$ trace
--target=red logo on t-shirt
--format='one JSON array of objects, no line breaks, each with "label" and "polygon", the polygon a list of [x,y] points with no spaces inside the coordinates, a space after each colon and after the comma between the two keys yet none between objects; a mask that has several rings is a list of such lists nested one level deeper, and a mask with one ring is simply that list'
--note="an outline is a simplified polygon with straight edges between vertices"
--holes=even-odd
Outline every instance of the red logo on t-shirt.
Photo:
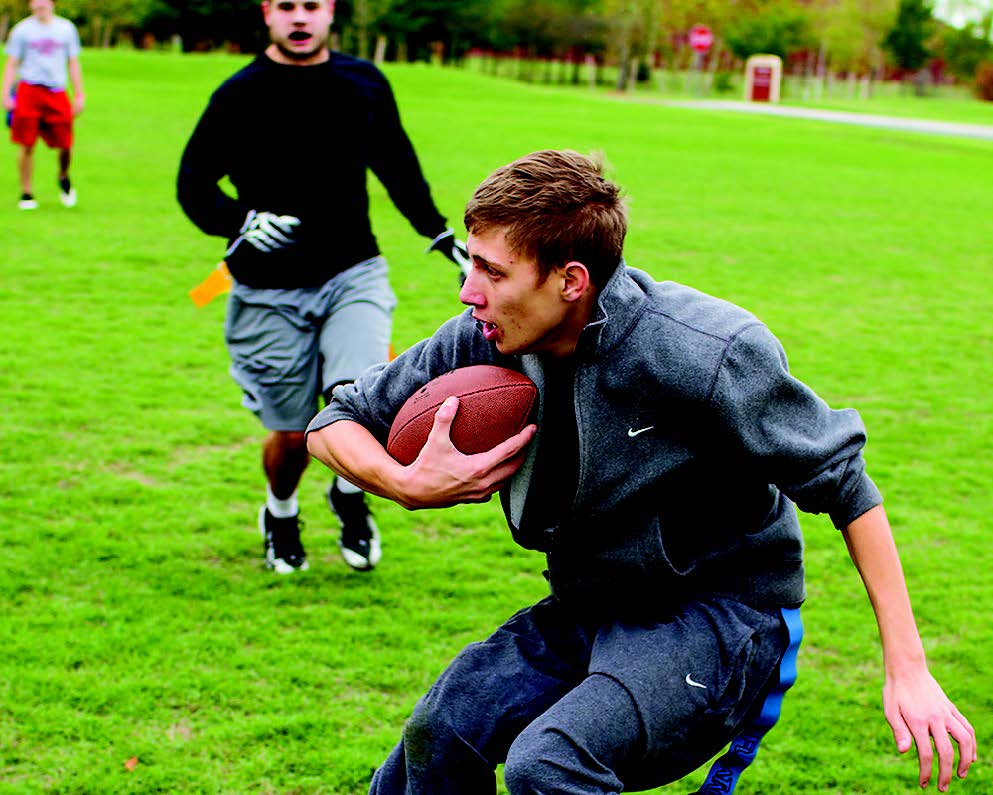
[{"label": "red logo on t-shirt", "polygon": [[60,41],[53,39],[40,39],[30,44],[31,48],[39,51],[43,55],[48,56],[54,54],[60,50]]}]

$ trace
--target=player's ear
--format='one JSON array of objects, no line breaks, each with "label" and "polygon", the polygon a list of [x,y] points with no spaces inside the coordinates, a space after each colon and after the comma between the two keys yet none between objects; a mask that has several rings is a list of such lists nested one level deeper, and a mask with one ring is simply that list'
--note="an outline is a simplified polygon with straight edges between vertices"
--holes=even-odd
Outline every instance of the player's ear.
[{"label": "player's ear", "polygon": [[585,265],[577,261],[571,261],[563,267],[562,299],[570,302],[578,300],[586,294],[591,287],[591,281],[589,272]]}]

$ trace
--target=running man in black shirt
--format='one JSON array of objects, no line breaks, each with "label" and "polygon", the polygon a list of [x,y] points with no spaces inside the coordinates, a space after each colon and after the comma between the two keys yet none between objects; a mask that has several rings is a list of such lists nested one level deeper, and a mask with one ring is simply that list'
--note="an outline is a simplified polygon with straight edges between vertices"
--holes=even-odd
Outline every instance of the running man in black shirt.
[{"label": "running man in black shirt", "polygon": [[[319,407],[318,398],[387,357],[395,300],[368,216],[367,170],[372,170],[413,228],[463,270],[469,267],[465,249],[436,208],[385,77],[371,64],[327,49],[334,0],[275,0],[261,3],[271,42],[264,53],[221,85],[212,96],[183,153],[178,176],[178,199],[186,214],[203,231],[229,240],[225,258],[234,281],[225,323],[225,337],[232,360],[231,374],[244,391],[243,404],[257,414],[269,433],[263,445],[263,466],[268,482],[266,502],[258,513],[267,567],[282,574],[309,568],[300,537],[296,490],[309,460],[303,431]],[[344,560],[355,570],[371,570],[381,557],[378,531],[366,507],[364,493],[339,476],[328,490],[328,501],[342,527],[340,545]],[[232,199],[218,184],[227,176],[238,196]],[[263,155],[275,145],[284,150],[278,161]]]}]

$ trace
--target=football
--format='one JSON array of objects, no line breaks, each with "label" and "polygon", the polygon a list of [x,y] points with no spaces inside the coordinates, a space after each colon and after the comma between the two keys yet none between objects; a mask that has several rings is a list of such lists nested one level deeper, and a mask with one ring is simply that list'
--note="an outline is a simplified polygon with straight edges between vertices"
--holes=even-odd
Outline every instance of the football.
[{"label": "football", "polygon": [[522,430],[528,423],[537,403],[538,391],[535,385],[527,376],[506,368],[490,365],[474,365],[453,370],[430,381],[407,399],[393,420],[387,442],[387,452],[405,467],[415,460],[427,439],[432,427],[436,411],[449,396],[459,397],[459,407],[451,427],[451,439],[455,447],[464,454],[474,454],[489,450]]}]

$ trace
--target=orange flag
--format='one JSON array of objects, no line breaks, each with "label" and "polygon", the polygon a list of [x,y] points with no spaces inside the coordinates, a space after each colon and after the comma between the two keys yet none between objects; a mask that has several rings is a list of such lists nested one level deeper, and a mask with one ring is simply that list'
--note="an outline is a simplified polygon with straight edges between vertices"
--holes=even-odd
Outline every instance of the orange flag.
[{"label": "orange flag", "polygon": [[190,298],[197,307],[203,307],[220,294],[230,291],[233,281],[225,261],[221,261],[205,280],[189,291]]}]

